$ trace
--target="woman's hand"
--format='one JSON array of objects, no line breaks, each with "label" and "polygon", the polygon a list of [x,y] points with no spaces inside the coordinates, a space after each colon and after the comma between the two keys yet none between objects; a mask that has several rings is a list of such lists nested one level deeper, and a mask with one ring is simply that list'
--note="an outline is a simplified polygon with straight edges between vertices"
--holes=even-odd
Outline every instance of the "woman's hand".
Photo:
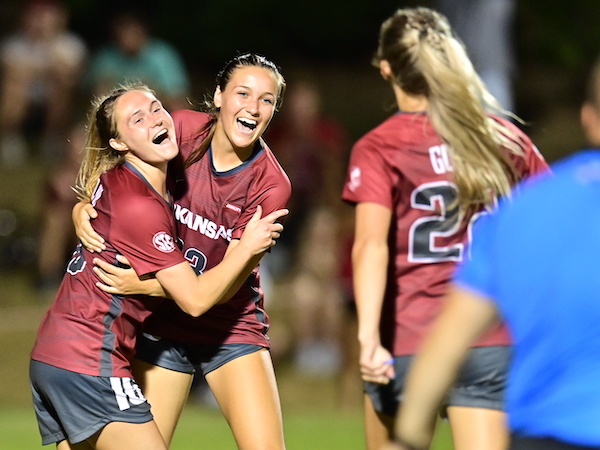
[{"label": "woman's hand", "polygon": [[102,282],[97,282],[96,286],[108,293],[118,295],[133,295],[140,294],[153,295],[145,289],[146,283],[140,279],[134,269],[130,267],[129,261],[122,255],[117,255],[117,260],[124,265],[129,266],[128,268],[116,266],[108,263],[100,258],[93,258],[94,265],[93,270]]},{"label": "woman's hand", "polygon": [[360,367],[362,380],[382,384],[388,384],[390,380],[395,377],[394,362],[393,356],[389,351],[379,344],[371,346],[361,345],[360,362]]},{"label": "woman's hand", "polygon": [[72,218],[74,225],[76,234],[84,247],[91,252],[100,252],[106,249],[103,238],[99,234],[95,232],[90,221],[98,216],[97,212],[90,203],[79,201],[74,207],[72,211]]},{"label": "woman's hand", "polygon": [[288,214],[289,210],[285,209],[277,210],[262,218],[262,207],[259,205],[256,212],[248,223],[240,239],[238,246],[244,246],[254,255],[259,255],[275,244],[283,229],[283,225],[274,222],[278,219]]}]

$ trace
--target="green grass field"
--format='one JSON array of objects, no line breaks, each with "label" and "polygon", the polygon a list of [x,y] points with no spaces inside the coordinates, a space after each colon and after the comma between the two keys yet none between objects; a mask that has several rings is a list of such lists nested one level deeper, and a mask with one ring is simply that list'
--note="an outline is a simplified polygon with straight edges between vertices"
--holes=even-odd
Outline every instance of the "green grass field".
[{"label": "green grass field", "polygon": [[[359,450],[364,448],[361,416],[357,413],[347,413],[339,414],[328,412],[307,411],[285,413],[285,426],[287,449],[292,450]],[[184,413],[173,442],[171,450],[195,450],[199,448],[210,450],[231,450],[236,448],[229,429],[219,411],[189,405]],[[0,408],[0,436],[1,448],[7,450],[42,450],[32,408],[24,406]],[[431,450],[450,450],[448,428],[443,425]]]},{"label": "green grass field", "polygon": [[[360,392],[341,393],[338,377],[318,378],[307,378],[297,374],[289,364],[279,364],[277,372],[282,402],[287,446],[291,450],[359,450],[364,448]],[[8,450],[30,450],[42,448],[30,399],[28,372],[29,352],[34,341],[37,326],[46,306],[30,304],[21,306],[7,306],[0,308],[0,415],[0,448]],[[172,450],[188,450],[202,448],[213,450],[236,449],[228,426],[219,411],[197,403],[191,399],[183,415],[172,445]],[[432,450],[452,450],[446,424],[442,424]],[[0,292],[6,293],[12,290],[3,284],[4,278],[0,282]],[[19,283],[19,276],[11,277],[13,286]],[[347,401],[342,408],[339,401],[343,394]]]},{"label": "green grass field", "polygon": [[[33,345],[38,324],[51,299],[40,295],[34,285],[33,268],[31,264],[22,266],[4,265],[0,269],[0,450],[37,450],[42,448],[32,405],[28,377],[29,353]],[[314,378],[303,377],[284,359],[275,361],[283,411],[287,448],[291,450],[359,450],[364,448],[360,386],[343,391],[338,377]],[[172,445],[173,450],[203,449],[212,450],[228,450],[236,448],[228,426],[219,411],[197,403],[192,398],[183,414]],[[18,226],[24,233],[34,228],[41,198],[38,186],[43,178],[43,169],[34,165],[25,173],[0,171],[0,209],[9,208],[23,221]],[[448,428],[443,423],[432,450],[451,450]],[[273,320],[271,337],[275,345],[283,327],[278,321],[278,312],[272,308],[270,312]]]}]

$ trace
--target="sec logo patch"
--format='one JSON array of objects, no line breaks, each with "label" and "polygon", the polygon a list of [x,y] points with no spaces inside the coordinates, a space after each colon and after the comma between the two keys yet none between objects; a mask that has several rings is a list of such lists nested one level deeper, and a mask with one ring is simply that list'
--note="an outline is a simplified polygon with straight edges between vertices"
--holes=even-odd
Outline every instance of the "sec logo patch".
[{"label": "sec logo patch", "polygon": [[153,240],[153,246],[160,251],[165,253],[169,253],[175,250],[175,245],[174,240],[172,236],[165,232],[159,232],[154,235]]},{"label": "sec logo patch", "polygon": [[350,171],[349,181],[348,182],[348,186],[349,190],[354,191],[361,185],[361,170],[358,166],[353,166]]}]

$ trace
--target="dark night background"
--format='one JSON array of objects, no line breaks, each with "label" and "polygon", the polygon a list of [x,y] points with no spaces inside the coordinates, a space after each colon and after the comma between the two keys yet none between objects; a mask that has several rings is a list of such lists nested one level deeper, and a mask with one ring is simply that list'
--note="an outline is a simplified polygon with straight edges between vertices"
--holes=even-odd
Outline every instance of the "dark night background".
[{"label": "dark night background", "polygon": [[[351,143],[393,113],[394,99],[391,90],[370,62],[376,47],[380,24],[398,8],[418,5],[431,6],[433,0],[410,1],[394,0],[160,0],[64,0],[70,11],[70,28],[85,40],[91,54],[109,40],[110,20],[114,12],[123,8],[136,8],[147,17],[153,35],[168,41],[181,52],[192,81],[191,99],[198,103],[214,89],[215,75],[235,54],[249,51],[262,54],[279,64],[289,86],[306,77],[317,86],[322,97],[323,113],[338,120],[347,131]],[[525,122],[523,128],[547,159],[551,162],[586,145],[579,125],[579,111],[589,68],[600,54],[600,0],[516,0],[517,9],[513,31],[513,46],[517,62],[514,78],[515,111]],[[48,167],[42,162],[35,160],[17,170],[7,170],[0,165],[0,361],[0,426],[12,413],[3,413],[2,405],[26,405],[31,434],[36,434],[26,373],[35,331],[50,298],[40,295],[35,277],[37,244],[43,222],[40,217],[43,210]],[[282,363],[277,362],[281,381],[282,401],[287,413],[294,407],[320,418],[317,412],[338,401],[339,380],[333,377],[315,382],[300,378]],[[286,332],[290,291],[281,290],[284,301],[275,301],[269,306],[274,325],[270,331],[272,340],[290,346],[293,341]],[[0,0],[0,41],[17,29],[21,6],[27,0]],[[81,93],[74,115],[83,119],[89,105],[89,97]],[[361,419],[357,414],[354,433],[361,433]],[[346,156],[339,158],[340,169],[346,170]],[[273,127],[284,114],[278,114],[273,120]],[[303,430],[298,435],[314,437]],[[361,396],[360,387],[351,392]],[[198,434],[193,423],[193,437]],[[319,302],[328,297],[320,294]]]},{"label": "dark night background", "polygon": [[[171,42],[182,54],[193,81],[193,93],[196,101],[213,89],[214,74],[236,53],[248,51],[261,53],[278,63],[290,84],[298,73],[310,73],[322,89],[325,112],[335,116],[347,127],[351,138],[356,139],[388,114],[393,97],[370,64],[370,59],[375,49],[380,23],[398,7],[421,5],[430,6],[430,1],[368,0],[305,0],[296,2],[277,0],[217,0],[213,1],[167,0],[120,1],[116,0],[65,0],[71,11],[70,27],[84,38],[92,52],[107,41],[111,14],[120,8],[136,8],[144,13],[154,34]],[[582,89],[589,66],[600,51],[600,3],[596,0],[580,0],[568,1],[518,0],[513,37],[518,66],[515,81],[516,112],[529,122],[529,133],[538,138],[539,145],[550,160],[571,147],[581,145],[581,141],[559,143],[561,138],[544,134],[545,122],[556,120],[560,122],[578,121],[577,115],[566,111],[576,110],[581,100]],[[0,0],[0,37],[15,29],[20,2]],[[546,152],[541,146],[548,139],[550,147]]]}]

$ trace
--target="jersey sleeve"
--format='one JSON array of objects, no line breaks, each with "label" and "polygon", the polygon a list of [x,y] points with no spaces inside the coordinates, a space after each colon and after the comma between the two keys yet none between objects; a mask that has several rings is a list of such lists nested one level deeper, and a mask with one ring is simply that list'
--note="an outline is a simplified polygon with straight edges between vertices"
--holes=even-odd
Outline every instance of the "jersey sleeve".
[{"label": "jersey sleeve", "polygon": [[127,258],[139,276],[150,274],[186,261],[176,245],[173,220],[166,209],[160,203],[158,199],[142,197],[130,199],[126,202],[119,202],[117,207],[113,207],[113,215],[119,220],[114,220],[111,232],[111,242],[115,248]]},{"label": "jersey sleeve", "polygon": [[535,178],[535,175],[550,171],[550,167],[541,153],[529,137],[529,136],[514,124],[504,119],[495,118],[516,134],[520,146],[523,150],[523,156],[519,155],[511,154],[512,161],[521,179],[526,180],[530,178]]},{"label": "jersey sleeve", "polygon": [[247,224],[257,210],[259,204],[262,208],[262,215],[263,217],[275,211],[286,207],[291,196],[291,184],[289,179],[282,170],[278,167],[270,175],[258,177],[260,181],[252,185],[248,201],[232,232],[232,239],[240,239]]},{"label": "jersey sleeve", "polygon": [[355,146],[352,151],[348,170],[342,196],[345,201],[355,204],[363,202],[370,202],[377,203],[392,209],[393,205],[392,182],[389,170],[389,165],[386,161],[383,154],[380,150],[381,146],[376,143],[373,139],[366,139],[362,138]]},{"label": "jersey sleeve", "polygon": [[526,151],[526,156],[528,169],[528,176],[536,175],[548,172],[551,170],[548,164],[543,156],[534,144],[530,140],[528,147]]}]

